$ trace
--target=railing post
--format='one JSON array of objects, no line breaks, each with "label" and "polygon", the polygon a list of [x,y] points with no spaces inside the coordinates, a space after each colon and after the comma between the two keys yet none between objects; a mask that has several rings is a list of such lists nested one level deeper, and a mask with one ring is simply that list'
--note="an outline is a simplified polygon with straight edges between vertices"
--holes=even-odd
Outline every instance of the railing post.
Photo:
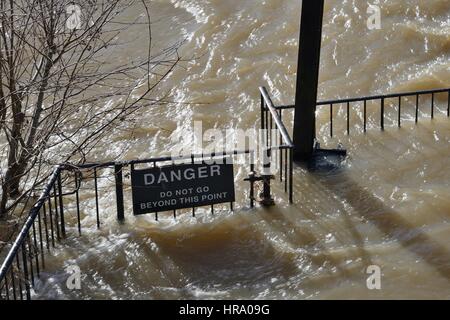
[{"label": "railing post", "polygon": [[364,116],[364,133],[368,132],[367,131],[367,100],[364,100],[364,112],[363,110]]},{"label": "railing post", "polygon": [[434,115],[435,103],[435,95],[436,94],[432,93],[431,102],[431,118],[434,119]]},{"label": "railing post", "polygon": [[256,175],[255,172],[255,159],[254,154],[252,151],[250,154],[250,180],[249,178],[250,184],[250,207],[253,208],[254,208],[254,203],[255,199],[254,192],[254,179]]},{"label": "railing post", "polygon": [[450,90],[449,89],[448,94],[447,98],[448,100],[447,104],[448,102],[447,109],[447,117],[450,117]]},{"label": "railing post", "polygon": [[299,52],[296,91],[294,127],[294,161],[307,161],[313,156],[314,143],[316,135],[316,118],[315,114],[316,110],[318,86],[320,63],[320,57],[322,33],[322,27],[324,7],[324,0],[316,0],[312,1],[302,1],[301,27],[300,31]]},{"label": "railing post", "polygon": [[22,256],[23,269],[24,277],[24,282],[26,294],[26,298],[27,300],[31,300],[30,286],[29,279],[29,275],[27,263],[27,254],[25,244],[25,242],[23,242],[21,246]]},{"label": "railing post", "polygon": [[115,165],[115,172],[116,190],[117,212],[117,217],[119,221],[123,221],[125,220],[124,209],[124,205],[123,184],[123,165],[119,164]]},{"label": "railing post", "polygon": [[263,188],[262,199],[261,204],[264,206],[272,206],[275,204],[271,193],[271,180],[275,178],[273,176],[271,173],[271,162],[272,150],[269,148],[264,152],[263,167],[262,179],[263,183]]},{"label": "railing post", "polygon": [[97,167],[94,167],[94,179],[95,197],[96,215],[97,224],[97,228],[100,229],[101,226],[100,221],[99,203],[98,184]]},{"label": "railing post", "polygon": [[60,220],[62,237],[65,238],[66,236],[65,224],[64,209],[63,198],[62,187],[61,170],[58,175],[58,181],[57,179],[58,184],[59,202],[60,216]]},{"label": "railing post", "polygon": [[416,102],[415,117],[415,121],[416,125],[418,123],[419,115],[419,94],[416,94]]},{"label": "railing post", "polygon": [[261,101],[260,104],[261,120],[261,130],[267,129],[265,127],[265,105],[263,96],[261,93],[260,97]]},{"label": "railing post", "polygon": [[294,164],[293,151],[292,149],[289,149],[289,160],[290,164],[289,169],[289,201],[292,205],[294,201],[293,198],[293,188],[294,190],[293,181],[293,175],[294,171],[293,164]]},{"label": "railing post", "polygon": [[57,241],[59,242],[61,239],[61,233],[59,225],[60,223],[58,208],[58,203],[57,186],[57,182],[56,180],[53,186],[53,192],[54,208],[55,216],[54,214],[54,219],[55,219],[54,223],[56,230]]}]

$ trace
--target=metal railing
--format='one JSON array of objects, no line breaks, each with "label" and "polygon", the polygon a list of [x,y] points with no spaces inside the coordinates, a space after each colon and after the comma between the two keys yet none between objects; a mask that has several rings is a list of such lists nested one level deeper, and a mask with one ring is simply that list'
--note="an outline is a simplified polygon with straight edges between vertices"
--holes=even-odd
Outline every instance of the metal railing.
[{"label": "metal railing", "polygon": [[[81,235],[81,209],[80,192],[86,189],[93,191],[95,217],[97,229],[101,227],[100,214],[100,191],[99,180],[114,177],[115,190],[116,196],[117,219],[122,222],[125,218],[124,191],[124,177],[126,169],[133,170],[135,166],[147,164],[156,167],[162,165],[172,165],[179,161],[189,161],[193,163],[241,155],[249,157],[250,173],[255,171],[254,151],[246,150],[186,156],[184,157],[162,157],[143,160],[87,164],[77,166],[66,164],[56,166],[38,201],[31,209],[27,218],[10,249],[0,268],[0,300],[28,300],[32,298],[36,278],[40,277],[42,271],[45,267],[45,254],[51,252],[62,239],[66,238],[66,219],[72,218],[79,235]],[[75,205],[69,218],[69,211],[64,206],[64,199],[69,196],[75,197]],[[255,185],[251,184],[250,195],[250,206],[254,206],[253,194]],[[195,206],[192,210],[192,216],[197,215]],[[230,203],[230,210],[234,211],[234,203]],[[177,211],[173,211],[173,216],[177,219]],[[211,205],[211,213],[214,214],[214,205]],[[159,212],[155,212],[155,217],[158,221]],[[110,171],[113,173],[104,175],[105,171]],[[70,192],[63,191],[70,188]]]},{"label": "metal railing", "polygon": [[[427,96],[432,99],[429,105],[430,111],[430,115],[432,119],[435,117],[436,103],[436,96],[440,94],[447,94],[447,106],[446,104],[447,117],[450,117],[450,88],[441,89],[390,94],[352,98],[323,101],[317,103],[317,107],[328,107],[329,109],[330,136],[333,137],[335,133],[334,130],[334,111],[336,106],[345,106],[346,110],[346,132],[349,136],[351,132],[351,116],[352,106],[357,104],[363,106],[363,128],[364,132],[367,132],[368,126],[368,102],[379,101],[380,123],[379,128],[385,131],[386,107],[386,101],[393,99],[396,99],[396,104],[393,106],[397,107],[397,126],[402,127],[402,116],[404,101],[407,98],[414,98],[415,123],[418,123],[420,116],[421,106],[421,98]],[[282,110],[295,109],[294,105],[276,107],[277,110]]]},{"label": "metal railing", "polygon": [[[55,235],[58,240],[62,237],[65,237],[64,214],[62,200],[61,166],[57,166],[53,172],[42,194],[37,202],[32,208],[28,217],[7,255],[0,269],[0,299],[9,300],[16,300],[31,299],[31,289],[35,284],[35,278],[40,276],[41,269],[45,268],[45,263],[44,252],[55,246]],[[52,201],[54,201],[54,206],[52,209]]]},{"label": "metal railing", "polygon": [[[274,105],[270,96],[265,87],[260,87],[261,101],[261,128],[264,132],[268,158],[277,158],[279,162],[279,176],[280,182],[284,182],[284,189],[289,195],[289,199],[290,203],[293,203],[293,160],[294,144],[283,122],[283,108],[279,108]],[[276,136],[272,136],[272,130],[276,128]]]},{"label": "metal railing", "polygon": [[[122,222],[125,218],[124,199],[124,170],[128,168],[132,170],[138,165],[150,164],[154,167],[157,167],[161,165],[172,165],[179,161],[189,161],[194,164],[198,161],[204,161],[210,159],[216,159],[233,156],[245,155],[249,156],[250,172],[255,171],[254,151],[250,150],[237,150],[229,152],[222,152],[206,154],[193,154],[188,156],[176,157],[168,156],[148,159],[119,162],[114,162],[95,164],[88,164],[76,167],[79,170],[90,170],[94,172],[96,213],[98,226],[100,226],[99,214],[98,185],[97,187],[98,171],[109,169],[114,171],[114,175],[116,192],[117,219]],[[195,218],[196,207],[192,207],[192,214]],[[158,220],[160,212],[155,212],[155,219]],[[230,203],[230,208],[232,212],[234,210],[233,203]],[[177,211],[173,211],[174,218],[177,218]],[[211,213],[214,213],[214,206],[211,206]],[[79,205],[79,201],[77,196],[77,208]],[[249,205],[253,206],[253,202],[251,200]]]}]

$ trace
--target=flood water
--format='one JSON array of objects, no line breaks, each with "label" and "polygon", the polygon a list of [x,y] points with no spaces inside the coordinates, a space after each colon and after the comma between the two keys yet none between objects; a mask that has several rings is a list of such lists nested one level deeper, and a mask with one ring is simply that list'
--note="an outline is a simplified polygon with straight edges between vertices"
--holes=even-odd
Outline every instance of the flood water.
[{"label": "flood water", "polygon": [[[157,222],[151,216],[134,218],[129,211],[125,225],[119,225],[115,219],[115,196],[111,181],[102,181],[101,205],[102,229],[96,230],[93,197],[84,198],[92,205],[84,208],[83,236],[70,238],[48,259],[46,272],[37,286],[37,298],[82,299],[289,299],[450,298],[450,120],[445,116],[447,99],[438,96],[436,118],[431,121],[425,98],[419,124],[414,124],[413,111],[406,103],[403,128],[395,128],[395,106],[388,108],[386,132],[375,127],[379,120],[375,114],[371,114],[368,134],[363,134],[357,112],[351,122],[357,124],[350,137],[345,136],[344,109],[336,111],[336,138],[328,138],[327,113],[319,113],[319,137],[324,145],[334,147],[340,142],[349,150],[349,156],[341,170],[330,173],[311,173],[299,167],[295,169],[295,203],[290,206],[280,186],[275,190],[277,206],[269,209],[258,208],[251,210],[241,207],[233,213],[224,209],[212,217],[205,208],[194,218],[187,214],[175,220],[168,217]],[[135,127],[119,131],[97,150],[98,157],[91,161],[120,156],[124,160],[167,154],[181,143],[189,147],[189,139],[178,141],[173,138],[182,131],[187,137],[195,121],[203,121],[203,128],[238,129],[258,128],[259,124],[259,86],[265,85],[277,104],[291,104],[294,98],[299,27],[300,0],[149,0],[153,21],[154,51],[185,39],[179,54],[186,59],[162,86],[161,91],[170,91],[172,99],[181,103],[147,109],[136,117]],[[320,100],[450,87],[450,0],[400,0],[378,1],[382,12],[382,30],[367,30],[367,1],[326,0],[319,95]],[[376,264],[382,269],[382,290],[372,291],[366,288],[366,268]],[[82,291],[66,289],[66,266],[78,265],[82,272]],[[124,52],[127,56],[144,54],[146,48],[138,43]],[[247,192],[247,183],[237,183],[237,194]],[[132,33],[139,36],[138,26]]]}]

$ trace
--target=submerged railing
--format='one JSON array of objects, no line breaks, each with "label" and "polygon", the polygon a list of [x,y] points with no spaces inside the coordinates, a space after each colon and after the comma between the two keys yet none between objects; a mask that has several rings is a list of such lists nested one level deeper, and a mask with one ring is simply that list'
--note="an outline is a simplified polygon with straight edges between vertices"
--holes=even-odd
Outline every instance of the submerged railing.
[{"label": "submerged railing", "polygon": [[[421,98],[428,96],[431,101],[428,107],[430,108],[430,115],[432,119],[435,117],[436,103],[436,97],[440,94],[446,94],[447,103],[446,108],[447,117],[450,117],[450,88],[430,90],[381,95],[342,99],[323,101],[317,103],[318,108],[329,107],[329,120],[330,136],[333,137],[335,133],[334,128],[334,122],[335,116],[334,111],[337,106],[344,106],[346,109],[346,132],[349,136],[351,132],[351,112],[353,106],[358,105],[363,107],[363,114],[362,118],[363,122],[363,131],[367,133],[368,125],[368,102],[379,102],[378,107],[379,107],[380,117],[379,127],[381,130],[385,130],[385,123],[387,108],[385,103],[389,100],[397,100],[394,105],[397,109],[397,126],[402,127],[402,116],[404,109],[403,107],[405,98],[414,98],[415,116],[415,121],[417,124],[420,118],[421,104]],[[275,110],[285,110],[294,109],[295,105],[277,106]]]},{"label": "submerged railing", "polygon": [[[288,193],[290,203],[293,203],[293,157],[294,145],[290,136],[283,122],[283,109],[275,107],[270,96],[265,87],[260,87],[261,101],[261,128],[265,134],[265,141],[267,149],[267,157],[279,161],[279,176],[280,182],[284,182],[284,190]],[[276,129],[276,134],[272,136],[273,129]]]},{"label": "submerged railing", "polygon": [[[115,187],[117,219],[122,222],[125,218],[125,206],[124,177],[128,177],[126,170],[134,170],[135,166],[147,164],[156,167],[173,164],[177,161],[190,161],[194,163],[199,160],[213,159],[243,155],[249,157],[249,171],[250,191],[249,200],[252,208],[256,199],[254,195],[254,185],[256,181],[263,181],[264,187],[262,197],[262,204],[271,205],[271,187],[270,182],[273,177],[270,170],[275,161],[279,166],[279,179],[289,197],[289,202],[293,203],[294,144],[284,123],[284,110],[293,109],[295,106],[275,106],[270,96],[265,88],[260,88],[261,98],[261,128],[264,134],[263,171],[259,178],[255,170],[255,152],[250,150],[194,155],[183,157],[162,157],[143,160],[89,164],[77,166],[66,164],[58,165],[54,170],[39,199],[32,208],[22,228],[17,236],[0,268],[0,300],[31,299],[36,280],[40,275],[46,264],[45,254],[50,252],[60,240],[66,238],[66,219],[72,218],[78,232],[81,236],[82,212],[80,194],[85,188],[93,192],[96,227],[101,228],[100,213],[100,193],[99,180],[113,177]],[[330,110],[330,135],[333,136],[334,106],[344,104],[347,108],[347,133],[350,134],[351,118],[351,108],[353,104],[363,103],[364,132],[367,130],[368,101],[380,101],[380,127],[384,131],[385,125],[386,100],[391,99],[398,99],[398,127],[402,122],[402,103],[405,98],[415,97],[415,119],[418,123],[420,111],[420,98],[427,95],[431,97],[430,111],[433,119],[435,112],[435,99],[438,94],[447,94],[447,116],[450,117],[450,89],[435,90],[318,102],[318,107],[328,106]],[[64,205],[64,199],[72,195],[75,199],[72,217],[67,216],[68,209]],[[155,212],[155,219],[157,220],[162,212]],[[196,216],[196,207],[192,207],[192,215]],[[177,218],[177,209],[172,216]],[[210,212],[214,215],[214,204]],[[234,210],[233,202],[229,209]],[[111,174],[105,175],[106,170]]]},{"label": "submerged railing", "polygon": [[[255,169],[254,150],[236,150],[228,152],[227,151],[207,154],[194,154],[186,156],[177,157],[167,156],[148,159],[119,162],[113,162],[94,164],[88,164],[75,167],[76,170],[80,172],[84,170],[92,171],[93,173],[95,196],[97,223],[100,227],[99,214],[99,195],[97,182],[99,178],[99,171],[109,170],[113,171],[114,181],[115,179],[116,196],[117,218],[120,222],[125,219],[124,198],[124,177],[125,175],[129,176],[129,173],[125,174],[125,169],[134,170],[137,165],[150,165],[154,167],[159,167],[162,165],[172,165],[177,162],[183,161],[185,163],[187,161],[193,164],[199,161],[216,160],[226,157],[239,156],[241,155],[248,156],[249,169],[252,173]],[[155,219],[158,220],[160,212],[155,212]],[[192,207],[192,214],[195,218],[195,211],[196,207]],[[177,211],[173,211],[173,217],[177,218]],[[211,206],[211,213],[214,213],[214,206]],[[230,203],[230,209],[233,210],[233,203]],[[77,206],[78,210],[79,201],[77,195]],[[250,200],[250,204],[253,205],[253,204]],[[81,184],[82,180],[78,183]]]},{"label": "submerged railing", "polygon": [[[352,107],[357,106],[362,106],[362,116],[363,130],[365,134],[368,129],[368,116],[369,108],[375,106],[369,105],[369,102],[378,102],[380,118],[379,127],[384,131],[386,127],[386,119],[388,110],[387,103],[396,100],[392,107],[396,108],[397,116],[396,122],[398,127],[402,126],[405,102],[413,98],[415,124],[418,123],[421,113],[424,107],[422,101],[425,97],[429,97],[431,101],[429,105],[430,115],[433,120],[437,107],[436,98],[440,95],[446,95],[446,115],[450,118],[450,88],[442,89],[430,90],[371,96],[323,101],[317,103],[318,112],[322,108],[329,108],[329,120],[330,136],[334,138],[335,132],[335,120],[336,116],[334,111],[337,106],[345,106],[346,110],[345,121],[346,133],[350,135],[352,126],[351,119],[352,111]],[[275,106],[265,87],[260,87],[261,99],[261,127],[264,131],[266,135],[265,139],[268,153],[268,157],[278,158],[280,170],[280,181],[285,182],[285,191],[289,193],[289,197],[292,204],[293,200],[293,159],[294,145],[284,122],[284,111],[290,111],[295,109],[295,105],[285,105]],[[277,135],[273,137],[272,132],[275,127]]]},{"label": "submerged railing", "polygon": [[[0,268],[0,300],[31,300],[36,278],[40,277],[42,271],[45,267],[45,255],[57,247],[57,243],[67,237],[66,225],[68,218],[72,218],[77,226],[76,230],[80,236],[82,232],[82,217],[80,195],[84,185],[89,184],[86,188],[93,191],[95,217],[97,229],[101,227],[100,212],[100,194],[99,179],[114,177],[117,219],[122,222],[125,218],[125,207],[124,176],[129,174],[124,169],[133,170],[135,166],[147,164],[156,167],[163,165],[172,165],[177,161],[188,161],[193,163],[242,155],[249,158],[249,174],[255,172],[254,152],[250,150],[238,151],[186,156],[187,157],[163,157],[123,162],[113,162],[81,165],[77,166],[67,164],[59,165],[55,168],[39,199],[32,208],[22,228],[18,234]],[[64,199],[69,196],[75,197],[75,204],[71,217],[68,216],[69,209],[64,206]],[[254,185],[252,182],[250,192],[250,206],[254,207]],[[196,207],[192,207],[192,215],[196,216]],[[230,203],[230,210],[234,211],[234,203]],[[156,220],[161,212],[154,212]],[[211,214],[214,214],[214,205],[211,205]],[[172,215],[177,218],[177,209]],[[111,171],[111,174],[104,174],[105,171]],[[63,190],[71,188],[69,192]]]},{"label": "submerged railing", "polygon": [[[50,247],[55,247],[55,233],[58,240],[62,237],[65,237],[64,216],[62,201],[61,167],[57,166],[53,172],[42,194],[37,202],[31,210],[29,215],[24,225],[13,244],[0,269],[0,300],[16,300],[31,299],[31,289],[35,284],[35,278],[40,276],[41,268],[45,268],[45,261],[44,254],[45,250],[50,251]],[[52,200],[54,200],[54,206],[52,210]]]}]

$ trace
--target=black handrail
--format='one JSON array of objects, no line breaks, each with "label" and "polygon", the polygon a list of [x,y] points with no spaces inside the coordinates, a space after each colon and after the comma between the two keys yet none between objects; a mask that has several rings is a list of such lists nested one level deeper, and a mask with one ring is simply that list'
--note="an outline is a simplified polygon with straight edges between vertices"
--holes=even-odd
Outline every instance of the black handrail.
[{"label": "black handrail", "polygon": [[[415,123],[418,123],[420,110],[420,97],[423,96],[431,95],[431,101],[430,110],[431,118],[433,119],[435,115],[436,102],[435,101],[436,95],[444,93],[448,93],[447,104],[447,117],[450,117],[450,88],[443,89],[438,89],[392,94],[369,96],[353,98],[329,100],[317,102],[318,107],[329,106],[330,137],[334,137],[334,107],[337,105],[345,105],[346,109],[346,130],[348,135],[350,135],[351,129],[350,116],[352,103],[363,103],[363,114],[364,132],[367,132],[368,121],[367,116],[368,101],[380,101],[380,128],[383,132],[385,129],[385,122],[386,100],[393,99],[398,99],[398,113],[397,124],[400,129],[402,122],[402,110],[403,98],[411,97],[415,97]],[[284,106],[276,106],[275,109],[279,111],[285,110],[294,109],[295,105],[286,105]]]},{"label": "black handrail", "polygon": [[277,109],[274,105],[265,87],[260,87],[259,89],[265,103],[266,108],[268,109],[275,123],[279,130],[284,142],[284,147],[287,148],[293,148],[294,146],[293,142],[288,132],[277,111]]},{"label": "black handrail", "polygon": [[[119,221],[124,219],[124,197],[123,168],[147,163],[155,166],[159,163],[188,160],[194,163],[198,159],[218,159],[223,157],[243,155],[250,155],[250,171],[254,172],[254,165],[253,161],[254,151],[250,150],[236,150],[228,152],[221,152],[175,157],[161,157],[120,162],[95,163],[79,165],[61,164],[55,167],[37,202],[30,210],[27,218],[0,267],[0,299],[31,299],[32,288],[35,284],[35,277],[40,275],[40,270],[45,268],[45,249],[56,248],[56,240],[64,239],[66,235],[63,199],[65,195],[74,195],[76,199],[76,221],[78,225],[78,233],[81,234],[81,219],[79,191],[83,182],[83,171],[93,172],[95,195],[95,208],[97,225],[100,229],[99,192],[97,180],[101,178],[99,171],[103,169],[113,168],[116,181],[117,216]],[[64,172],[73,174],[75,178],[75,191],[68,193],[64,193],[61,176]],[[215,206],[210,206],[213,214]],[[230,203],[230,207],[233,212],[233,203]],[[173,214],[176,218],[176,210]],[[155,217],[158,219],[158,212]],[[193,213],[195,217],[195,207]]]},{"label": "black handrail", "polygon": [[[274,105],[272,100],[265,87],[260,87],[261,101],[261,129],[266,131],[266,141],[267,153],[271,159],[278,154],[279,162],[279,173],[280,181],[285,183],[285,192],[289,194],[289,202],[293,204],[293,170],[294,164],[293,160],[294,144],[283,122],[283,110],[277,109]],[[274,122],[280,139],[279,141],[272,141],[274,140],[270,132],[273,128]]]},{"label": "black handrail", "polygon": [[[351,98],[346,98],[331,100],[318,101],[316,106],[323,106],[330,105],[343,104],[355,102],[368,101],[387,99],[402,97],[407,97],[421,95],[419,96],[426,95],[443,93],[447,92],[450,93],[450,88],[443,88],[441,89],[428,90],[407,92],[381,95],[367,96]],[[296,105],[282,105],[274,107],[278,110],[282,109],[283,110],[294,109]]]}]

